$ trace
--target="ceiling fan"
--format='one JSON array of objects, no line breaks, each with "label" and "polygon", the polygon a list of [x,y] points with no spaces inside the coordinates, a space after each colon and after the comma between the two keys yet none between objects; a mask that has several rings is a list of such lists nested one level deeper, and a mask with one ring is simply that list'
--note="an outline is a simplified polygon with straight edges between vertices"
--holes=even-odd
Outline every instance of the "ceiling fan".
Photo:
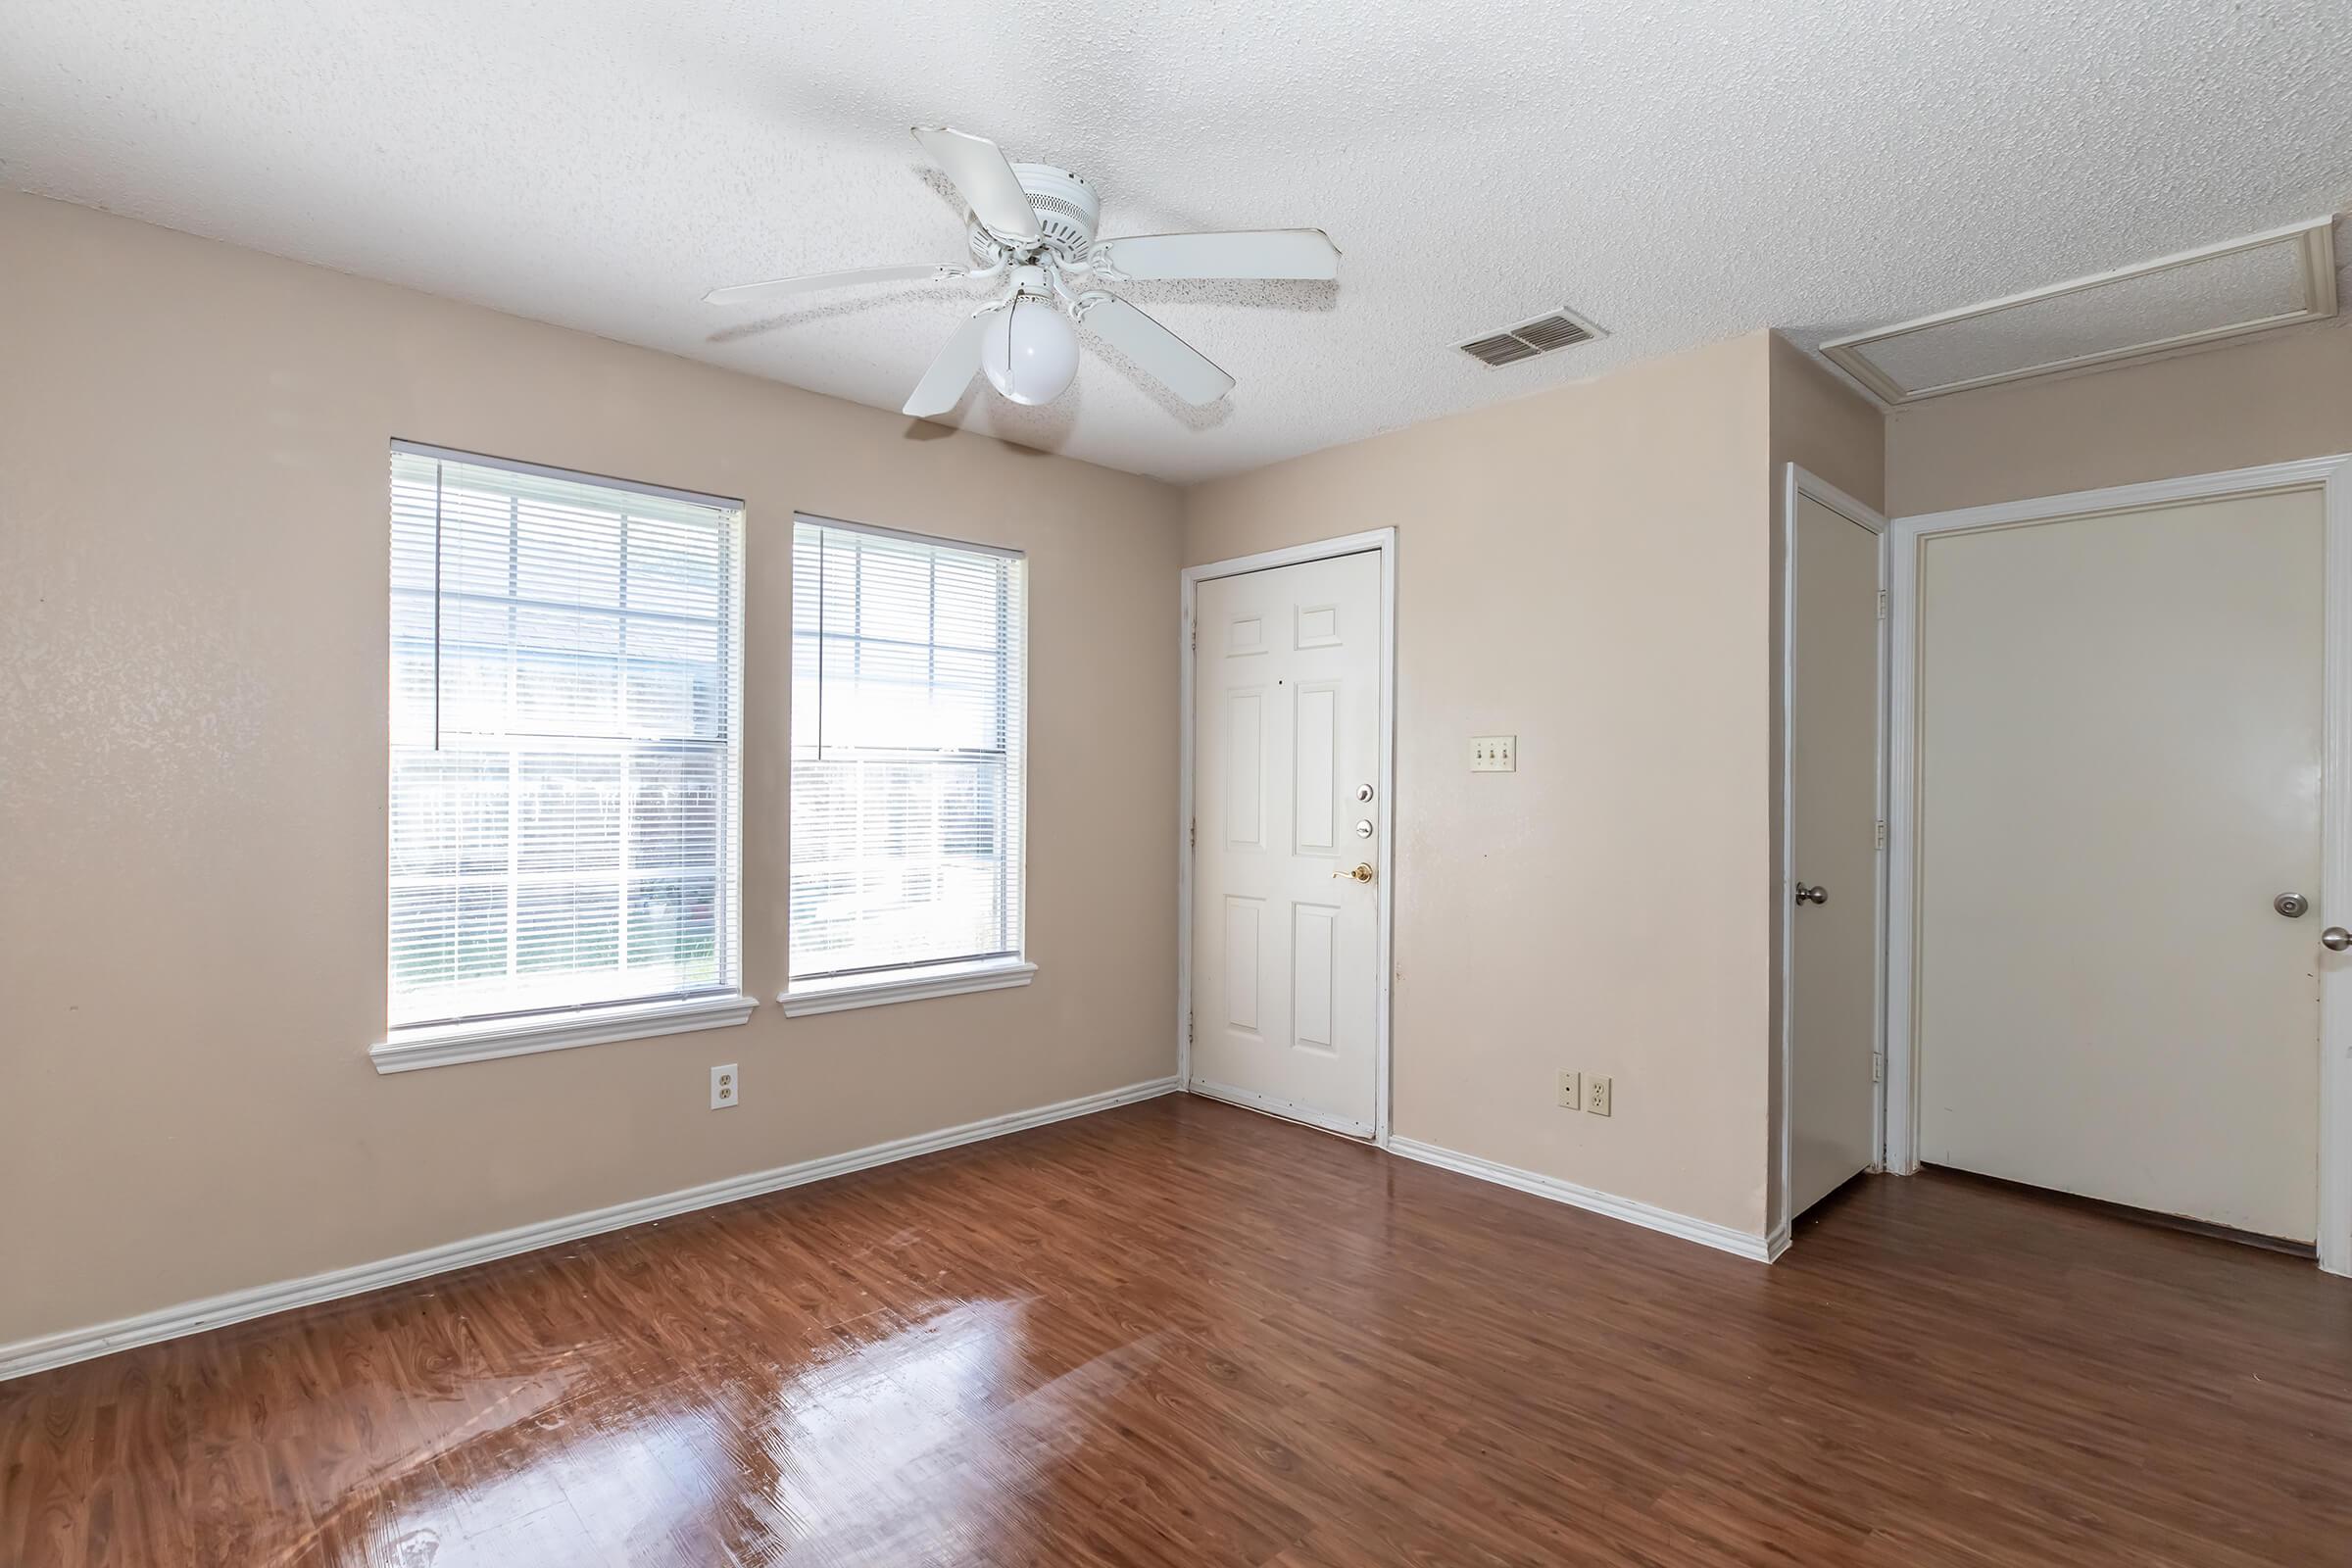
[{"label": "ceiling fan", "polygon": [[1009,163],[994,141],[943,126],[915,126],[912,133],[966,202],[971,265],[914,264],[823,272],[714,289],[705,297],[710,304],[736,304],[850,284],[895,280],[1003,281],[1002,291],[961,323],[919,381],[903,412],[915,417],[945,414],[960,399],[975,370],[983,370],[999,394],[1017,404],[1038,406],[1060,395],[1075,377],[1078,344],[1073,322],[1085,325],[1191,405],[1212,404],[1232,387],[1234,378],[1148,315],[1096,284],[1165,279],[1336,279],[1339,251],[1319,228],[1186,233],[1097,239],[1100,199],[1085,178],[1054,166]]}]

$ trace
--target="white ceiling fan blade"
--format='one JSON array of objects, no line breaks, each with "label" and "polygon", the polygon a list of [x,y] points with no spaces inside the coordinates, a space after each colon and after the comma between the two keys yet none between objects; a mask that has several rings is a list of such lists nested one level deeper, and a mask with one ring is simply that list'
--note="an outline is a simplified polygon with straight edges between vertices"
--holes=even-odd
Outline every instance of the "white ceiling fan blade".
[{"label": "white ceiling fan blade", "polygon": [[1278,230],[1188,233],[1119,237],[1096,246],[1095,261],[1132,279],[1336,279],[1340,252],[1319,228]]},{"label": "white ceiling fan blade", "polygon": [[946,264],[911,264],[816,273],[717,288],[705,295],[705,303],[723,305],[751,302],[757,300],[858,283],[918,279],[944,281],[964,275],[964,268]]},{"label": "white ceiling fan blade", "polygon": [[1234,385],[1234,378],[1151,317],[1115,296],[1092,293],[1083,302],[1079,319],[1188,403],[1201,405],[1213,403]]},{"label": "white ceiling fan blade", "polygon": [[1031,244],[1042,238],[1042,228],[1034,209],[1003,152],[993,141],[944,126],[914,126],[911,131],[935,163],[945,172],[984,226],[1004,239]]},{"label": "white ceiling fan blade", "polygon": [[910,416],[929,417],[952,411],[980,366],[981,344],[993,308],[980,311],[961,324],[936,357],[906,403],[903,412]]}]

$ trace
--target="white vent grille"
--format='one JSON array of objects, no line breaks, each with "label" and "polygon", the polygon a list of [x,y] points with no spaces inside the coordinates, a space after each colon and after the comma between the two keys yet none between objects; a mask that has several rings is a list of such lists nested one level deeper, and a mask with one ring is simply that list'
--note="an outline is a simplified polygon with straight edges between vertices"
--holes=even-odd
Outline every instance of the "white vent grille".
[{"label": "white vent grille", "polygon": [[1493,334],[1482,336],[1457,345],[1464,352],[1493,368],[1508,365],[1605,336],[1601,328],[1562,309]]},{"label": "white vent grille", "polygon": [[1971,388],[2144,357],[2280,325],[2331,317],[2336,307],[2331,220],[2322,220],[1823,343],[1822,353],[1891,405]]}]

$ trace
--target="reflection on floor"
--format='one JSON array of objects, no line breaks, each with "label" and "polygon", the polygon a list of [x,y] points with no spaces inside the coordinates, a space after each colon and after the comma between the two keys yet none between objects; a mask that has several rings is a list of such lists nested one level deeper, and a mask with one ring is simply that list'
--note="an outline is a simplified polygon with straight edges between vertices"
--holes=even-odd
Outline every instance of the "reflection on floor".
[{"label": "reflection on floor", "polygon": [[1207,1102],[1174,1097],[917,1161],[0,1385],[0,1563],[512,1567],[687,1564],[2316,1564],[2352,1560],[2352,1286],[2297,1261],[1933,1176],[1866,1181],[1813,1212],[1785,1261],[1771,1269]]}]

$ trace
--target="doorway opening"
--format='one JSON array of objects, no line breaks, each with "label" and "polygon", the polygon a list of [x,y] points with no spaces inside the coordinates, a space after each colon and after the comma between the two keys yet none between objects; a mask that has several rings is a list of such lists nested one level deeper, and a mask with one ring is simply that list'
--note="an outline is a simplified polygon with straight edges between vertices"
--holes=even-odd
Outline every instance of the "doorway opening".
[{"label": "doorway opening", "polygon": [[1888,885],[1885,1165],[1898,1174],[1935,1164],[2315,1249],[2323,1268],[2352,1273],[2352,459],[2328,458],[1896,519],[1889,527]]}]

